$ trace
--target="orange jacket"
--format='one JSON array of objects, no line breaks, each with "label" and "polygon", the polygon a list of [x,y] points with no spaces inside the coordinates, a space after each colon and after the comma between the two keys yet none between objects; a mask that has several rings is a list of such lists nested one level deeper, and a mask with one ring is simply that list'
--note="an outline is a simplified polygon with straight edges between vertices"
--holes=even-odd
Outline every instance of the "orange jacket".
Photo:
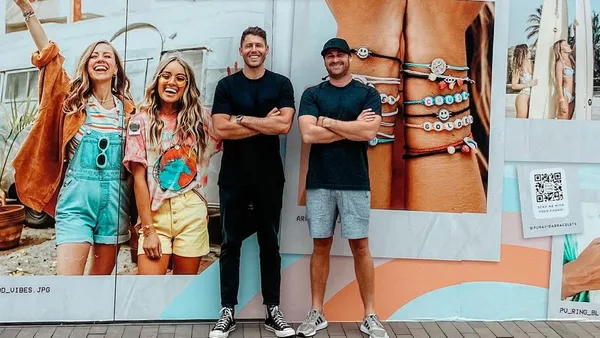
[{"label": "orange jacket", "polygon": [[[32,64],[39,68],[39,91],[38,102],[39,114],[29,134],[12,163],[15,170],[15,185],[19,200],[28,207],[39,212],[44,211],[54,217],[57,199],[66,169],[66,146],[86,120],[86,113],[83,109],[76,113],[67,115],[63,113],[62,108],[70,86],[70,79],[63,67],[64,57],[59,53],[59,49],[55,42],[51,41],[43,50],[34,52],[32,56]],[[133,101],[119,96],[124,103],[126,121],[135,110]]]}]

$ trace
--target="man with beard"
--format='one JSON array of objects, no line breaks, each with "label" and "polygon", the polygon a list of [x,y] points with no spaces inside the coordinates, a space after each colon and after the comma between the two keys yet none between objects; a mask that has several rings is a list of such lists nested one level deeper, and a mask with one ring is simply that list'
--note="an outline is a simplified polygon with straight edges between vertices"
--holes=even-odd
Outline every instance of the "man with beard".
[{"label": "man with beard", "polygon": [[239,52],[245,63],[243,70],[221,79],[216,88],[212,112],[213,123],[216,135],[223,140],[223,154],[219,176],[220,218],[223,231],[220,260],[221,317],[210,332],[210,338],[225,338],[235,329],[234,308],[238,303],[240,252],[243,240],[247,237],[249,228],[247,212],[251,203],[255,215],[258,241],[260,248],[260,262],[263,302],[266,306],[265,328],[275,333],[277,337],[287,337],[296,334],[286,322],[279,308],[281,276],[280,272],[281,262],[278,239],[280,216],[285,178],[280,153],[279,135],[289,133],[295,111],[294,92],[290,80],[284,76],[265,69],[264,62],[269,51],[265,31],[258,27],[249,27],[242,34]]},{"label": "man with beard", "polygon": [[310,234],[313,239],[313,250],[310,266],[312,307],[303,323],[298,327],[297,335],[307,337],[315,335],[318,330],[326,328],[327,324],[323,311],[323,302],[329,270],[330,253],[336,221],[339,215],[341,223],[341,237],[348,239],[354,260],[355,272],[364,308],[364,319],[360,330],[373,338],[388,338],[387,333],[374,311],[374,266],[368,245],[368,232],[370,213],[370,187],[367,152],[368,142],[375,138],[381,122],[381,99],[377,90],[352,79],[349,69],[352,58],[351,51],[346,41],[339,38],[333,38],[326,42],[321,53],[330,79],[303,91],[299,110],[299,126],[303,141],[311,145],[306,183],[306,214]]}]

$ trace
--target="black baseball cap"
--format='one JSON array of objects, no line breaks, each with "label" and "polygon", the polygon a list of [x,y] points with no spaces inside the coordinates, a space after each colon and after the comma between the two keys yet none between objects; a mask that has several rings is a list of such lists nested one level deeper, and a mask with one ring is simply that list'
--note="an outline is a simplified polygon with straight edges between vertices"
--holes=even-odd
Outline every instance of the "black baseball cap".
[{"label": "black baseball cap", "polygon": [[326,52],[330,49],[335,49],[333,48],[339,49],[343,52],[349,54],[351,54],[351,50],[348,44],[344,39],[335,37],[329,40],[325,43],[321,52],[321,55],[324,56]]}]

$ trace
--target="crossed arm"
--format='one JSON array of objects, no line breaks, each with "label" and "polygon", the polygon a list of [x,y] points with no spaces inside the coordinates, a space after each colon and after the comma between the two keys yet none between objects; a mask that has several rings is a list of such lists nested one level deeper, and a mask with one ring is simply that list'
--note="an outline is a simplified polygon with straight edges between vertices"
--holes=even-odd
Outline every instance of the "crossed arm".
[{"label": "crossed arm", "polygon": [[381,116],[377,115],[369,109],[363,111],[355,121],[342,121],[326,117],[321,117],[317,118],[311,115],[304,115],[299,117],[299,127],[303,142],[310,144],[313,143],[331,143],[339,140],[346,139],[354,141],[368,141],[375,138],[381,122]]},{"label": "crossed arm", "polygon": [[291,127],[295,109],[287,107],[279,109],[275,108],[266,116],[262,118],[250,116],[244,116],[240,123],[236,122],[236,116],[225,114],[213,114],[212,118],[216,136],[221,139],[229,139],[233,140],[246,138],[260,134],[273,135],[287,134]]}]

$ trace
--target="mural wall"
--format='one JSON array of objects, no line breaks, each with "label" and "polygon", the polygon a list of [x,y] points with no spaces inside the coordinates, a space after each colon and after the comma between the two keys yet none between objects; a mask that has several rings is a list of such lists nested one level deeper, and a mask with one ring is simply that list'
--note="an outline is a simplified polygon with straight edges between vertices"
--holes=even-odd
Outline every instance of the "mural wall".
[{"label": "mural wall", "polygon": [[[596,273],[600,215],[600,152],[595,137],[600,131],[596,117],[597,57],[598,3],[589,0],[489,1],[437,0],[341,1],[335,0],[185,1],[125,0],[33,1],[32,5],[52,46],[39,53],[16,0],[0,6],[0,61],[0,152],[1,186],[7,202],[0,211],[0,322],[201,319],[218,318],[220,308],[219,269],[221,235],[218,180],[222,151],[215,138],[202,176],[206,205],[208,242],[189,275],[175,273],[171,259],[160,270],[145,270],[137,254],[143,250],[136,225],[137,211],[129,186],[116,186],[117,193],[101,199],[128,216],[121,219],[107,211],[106,228],[85,233],[85,222],[76,218],[57,227],[54,212],[36,210],[36,198],[48,200],[60,170],[45,165],[44,152],[21,153],[28,143],[40,145],[29,149],[42,149],[61,139],[66,130],[60,125],[42,130],[39,121],[53,125],[59,109],[43,97],[60,97],[62,85],[79,76],[78,61],[90,44],[105,39],[115,48],[123,68],[113,83],[129,84],[130,104],[118,108],[125,111],[143,103],[161,60],[179,54],[191,67],[206,121],[210,113],[218,81],[245,66],[238,50],[242,31],[251,25],[265,28],[270,49],[265,67],[292,79],[297,106],[304,90],[328,79],[320,50],[330,37],[343,37],[354,50],[350,68],[355,80],[374,87],[381,95],[384,123],[368,150],[372,196],[369,246],[375,259],[376,309],[382,320],[487,320],[577,318],[596,319],[600,311]],[[281,308],[290,322],[301,322],[310,306],[309,264],[312,247],[306,220],[305,186],[309,146],[301,141],[296,117],[289,134],[280,139],[286,179],[284,190],[280,240],[282,259]],[[350,247],[339,233],[339,222],[334,237],[331,270],[324,298],[328,321],[361,321],[363,313]],[[237,318],[263,318],[256,224],[250,219],[242,251]],[[80,135],[91,151],[50,155],[79,157],[81,165],[99,165],[102,156],[122,159],[118,137],[91,139],[96,131]],[[68,196],[76,196],[77,189],[90,189],[64,169],[66,175],[53,202],[64,208]],[[467,150],[424,157],[411,157],[420,150],[463,142]],[[45,184],[16,188],[15,165]],[[58,244],[79,241],[79,236],[92,236],[95,246],[58,248]],[[155,174],[169,178],[170,170],[179,170],[178,185],[189,167],[165,167]],[[114,129],[136,134],[119,119]]]}]

